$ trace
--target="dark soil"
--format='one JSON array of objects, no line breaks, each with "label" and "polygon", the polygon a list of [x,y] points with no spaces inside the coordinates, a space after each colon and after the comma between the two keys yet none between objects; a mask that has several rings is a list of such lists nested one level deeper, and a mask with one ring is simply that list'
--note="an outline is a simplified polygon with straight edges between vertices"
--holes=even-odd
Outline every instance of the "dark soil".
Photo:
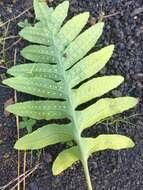
[{"label": "dark soil", "polygon": [[[138,106],[126,115],[142,114],[143,108],[143,0],[70,0],[70,17],[84,11],[89,11],[93,17],[89,20],[89,24],[101,17],[103,11],[105,14],[104,22],[106,23],[104,33],[101,40],[99,42],[99,46],[104,46],[112,43],[116,45],[116,48],[113,57],[107,65],[105,69],[102,70],[100,74],[122,74],[125,78],[125,83],[111,94],[112,96],[131,95],[139,98],[140,102]],[[136,144],[135,148],[129,150],[117,151],[107,151],[96,154],[89,159],[89,164],[94,190],[143,190],[143,116],[138,116],[129,121],[133,124],[121,124],[116,127],[107,128],[106,126],[101,126],[93,127],[94,135],[105,133],[117,133],[126,135],[132,138]],[[81,165],[78,163],[59,176],[55,177],[52,176],[51,169],[52,162],[61,149],[63,149],[63,145],[55,145],[45,150],[45,154],[41,157],[40,162],[42,163],[39,169],[31,176],[26,181],[27,190],[87,190],[86,185]],[[8,88],[0,86],[0,170],[0,187],[6,184],[17,176],[17,152],[12,148],[16,140],[16,135],[15,118],[4,113],[4,105],[7,100],[13,97],[13,91]],[[16,16],[32,5],[31,0],[19,0],[15,1],[9,0],[0,1],[0,18],[2,23],[15,16]],[[5,59],[7,67],[13,64],[13,60],[15,48],[17,48],[18,53],[17,58],[17,62],[23,62],[19,55],[19,51],[23,47],[25,42],[22,40],[5,52],[5,56],[1,54],[1,59]],[[16,23],[27,18],[32,21],[33,19],[33,12],[31,10],[15,20],[10,22],[7,34],[7,36],[13,36],[17,35],[19,28]],[[5,48],[9,48],[17,39],[6,40]],[[32,165],[33,167],[39,161],[38,157],[39,153],[35,152]],[[1,79],[5,77],[5,69],[0,68]],[[3,36],[7,25],[0,28],[1,36]],[[54,6],[63,1],[55,0],[50,4]],[[30,169],[30,155],[28,155],[27,164],[27,169]]]}]

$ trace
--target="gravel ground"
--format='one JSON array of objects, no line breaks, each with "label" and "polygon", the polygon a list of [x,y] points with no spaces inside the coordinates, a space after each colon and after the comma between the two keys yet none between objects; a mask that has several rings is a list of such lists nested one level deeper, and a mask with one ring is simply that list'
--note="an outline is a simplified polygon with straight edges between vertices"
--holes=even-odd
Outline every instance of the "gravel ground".
[{"label": "gravel ground", "polygon": [[[122,74],[125,78],[125,83],[116,90],[112,92],[111,96],[131,95],[139,98],[140,102],[136,108],[125,114],[127,115],[140,114],[143,112],[143,0],[70,0],[70,8],[69,17],[70,17],[84,11],[89,11],[92,16],[90,19],[89,24],[97,21],[104,14],[105,28],[104,33],[98,44],[99,47],[107,45],[112,43],[116,45],[116,49],[112,58],[106,67],[99,74]],[[143,120],[141,115],[129,121],[133,124],[124,124],[112,127],[100,126],[93,127],[94,135],[105,133],[115,133],[124,134],[132,138],[137,143],[134,149],[112,152],[114,151],[106,151],[92,156],[89,160],[89,164],[94,190],[143,190]],[[52,162],[58,153],[63,149],[63,145],[56,145],[45,150],[45,153],[40,160],[41,164],[40,168],[30,177],[26,180],[27,186],[26,190],[71,190],[75,189],[82,190],[87,190],[82,169],[80,164],[78,163],[57,177],[53,177],[51,173],[51,168]],[[16,131],[14,125],[14,117],[7,115],[4,111],[4,103],[9,99],[13,97],[13,91],[8,88],[0,87],[0,187],[6,184],[11,180],[16,177],[17,155],[16,151],[12,148],[16,138]],[[0,4],[0,15],[1,23],[19,14],[32,5],[31,0],[19,0],[15,1],[9,0],[3,0]],[[15,48],[17,48],[17,60],[20,64],[23,61],[19,55],[19,50],[26,44],[22,40],[18,42],[12,47],[9,47],[18,39],[11,39],[6,41],[5,48],[10,48],[5,53],[6,62],[8,67],[13,64],[13,60]],[[10,22],[8,29],[7,36],[16,36],[20,28],[16,26],[19,21],[28,18],[31,22],[33,19],[32,11],[24,14],[17,19]],[[32,165],[34,166],[38,161],[39,153],[35,152]],[[0,69],[1,79],[5,77],[4,73],[6,69]],[[0,36],[4,35],[5,27],[0,28]],[[27,169],[30,168],[30,157],[27,158]],[[55,5],[63,1],[54,0],[51,5]],[[2,60],[4,58],[2,54],[0,54]]]}]

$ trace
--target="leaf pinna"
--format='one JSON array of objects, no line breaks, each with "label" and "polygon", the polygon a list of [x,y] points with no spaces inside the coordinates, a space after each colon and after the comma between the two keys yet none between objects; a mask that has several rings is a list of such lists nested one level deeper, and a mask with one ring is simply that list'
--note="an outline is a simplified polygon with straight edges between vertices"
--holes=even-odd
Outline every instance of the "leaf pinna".
[{"label": "leaf pinna", "polygon": [[[95,152],[107,149],[111,149],[116,150],[133,147],[134,143],[131,139],[122,135],[112,134],[104,134],[100,135],[95,138],[82,137],[83,130],[109,117],[127,110],[133,107],[137,104],[138,100],[132,97],[104,98],[99,99],[99,97],[105,94],[120,85],[123,81],[123,77],[119,76],[106,76],[94,78],[86,80],[97,73],[103,68],[110,58],[114,49],[114,45],[110,45],[96,52],[86,55],[95,45],[103,31],[104,23],[100,22],[81,32],[88,21],[89,16],[88,12],[82,13],[70,19],[67,23],[63,24],[68,12],[69,2],[65,1],[54,9],[47,6],[46,2],[39,0],[34,0],[34,7],[37,23],[33,26],[30,25],[23,28],[20,34],[22,37],[32,43],[21,51],[22,56],[32,62],[15,66],[7,71],[14,77],[5,80],[2,82],[17,90],[47,99],[43,100],[35,100],[11,105],[6,108],[9,112],[22,117],[29,117],[33,119],[40,120],[62,119],[67,118],[71,121],[67,124],[51,124],[44,126],[33,132],[19,139],[15,144],[15,148],[21,150],[28,150],[39,149],[54,144],[73,140],[75,143],[72,148],[67,149],[60,153],[54,162],[53,167],[53,174],[57,175],[69,167],[77,161],[81,161],[85,173],[88,189],[92,190],[92,186],[88,168],[88,159],[91,154]],[[79,105],[98,97],[99,100],[95,103],[81,110],[77,109]]]}]

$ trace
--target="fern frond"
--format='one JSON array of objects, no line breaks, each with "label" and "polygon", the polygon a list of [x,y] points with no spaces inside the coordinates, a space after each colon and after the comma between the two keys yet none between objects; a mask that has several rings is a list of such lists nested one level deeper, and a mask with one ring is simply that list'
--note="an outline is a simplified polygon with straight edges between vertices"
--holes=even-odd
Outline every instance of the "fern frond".
[{"label": "fern frond", "polygon": [[[130,138],[120,135],[100,135],[95,138],[88,138],[80,136],[83,130],[101,121],[106,118],[125,111],[133,107],[137,104],[138,100],[132,97],[102,98],[95,103],[80,111],[75,109],[80,105],[105,94],[120,85],[123,81],[123,76],[109,76],[97,77],[90,80],[86,80],[101,70],[109,60],[114,50],[114,45],[111,45],[89,55],[87,54],[94,46],[101,35],[103,30],[104,24],[103,22],[98,23],[86,30],[81,32],[86,24],[89,17],[89,13],[85,12],[70,19],[67,23],[63,24],[68,12],[69,2],[65,1],[55,8],[49,8],[45,2],[38,0],[34,0],[34,7],[36,18],[39,21],[33,26],[27,26],[19,33],[23,38],[33,43],[33,44],[23,49],[21,53],[23,57],[33,62],[22,65],[18,65],[8,70],[12,77],[3,81],[3,83],[10,86],[18,91],[41,97],[48,98],[48,100],[34,101],[30,101],[11,105],[6,108],[9,112],[22,117],[28,117],[39,120],[47,120],[68,118],[70,123],[61,125],[55,124],[44,126],[30,134],[23,137],[16,142],[15,148],[22,150],[39,149],[46,146],[62,142],[72,141],[76,142],[74,146],[60,153],[53,165],[53,173],[56,175],[68,168],[77,161],[81,161],[83,166],[89,190],[92,190],[92,187],[87,162],[90,155],[95,152],[108,149],[116,150],[133,147],[134,143]],[[81,84],[84,80],[85,82]]]}]

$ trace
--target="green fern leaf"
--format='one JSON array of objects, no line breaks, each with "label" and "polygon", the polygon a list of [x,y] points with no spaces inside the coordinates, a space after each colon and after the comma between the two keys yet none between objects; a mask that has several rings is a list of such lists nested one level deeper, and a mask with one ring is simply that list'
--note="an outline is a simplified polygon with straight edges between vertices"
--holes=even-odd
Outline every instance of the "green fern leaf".
[{"label": "green fern leaf", "polygon": [[[122,135],[99,135],[98,137],[94,138],[83,138],[82,141],[84,147],[84,156],[85,156],[87,160],[92,153],[108,149],[114,150],[118,150],[123,149],[128,147],[132,148],[134,145],[133,141],[129,138]],[[75,146],[71,148],[61,152],[58,156],[54,162],[52,170],[54,175],[58,175],[59,174],[69,167],[74,163],[80,160],[80,158],[79,151],[77,146]]]},{"label": "green fern leaf", "polygon": [[13,76],[30,77],[36,77],[40,78],[51,79],[55,81],[59,81],[63,80],[63,76],[60,73],[57,67],[57,65],[44,64],[40,63],[36,63],[32,64],[31,63],[27,64],[17,65],[13,67],[8,70],[8,74],[12,75]]},{"label": "green fern leaf", "polygon": [[106,118],[122,112],[127,110],[133,107],[137,104],[138,100],[136,98],[128,97],[122,97],[118,98],[107,98],[101,99],[94,104],[90,106],[84,110],[77,113],[78,115],[79,120],[78,121],[80,128],[81,131],[100,121],[104,120]]},{"label": "green fern leaf", "polygon": [[52,30],[51,30],[53,34],[57,33],[66,17],[68,13],[69,3],[68,1],[64,1],[64,2],[58,5],[53,12],[51,16],[51,20],[50,20],[51,22],[49,23]]},{"label": "green fern leaf", "polygon": [[73,65],[87,54],[89,50],[93,47],[99,38],[101,36],[104,24],[101,22],[102,23],[97,23],[96,25],[91,27],[80,35],[68,46],[64,52],[64,56],[65,54],[66,56],[64,59],[63,57],[63,61],[65,68],[66,69],[70,68]]},{"label": "green fern leaf", "polygon": [[[65,24],[60,30],[57,37],[58,39],[59,45],[64,48],[66,46],[75,39],[77,35],[78,35],[85,25],[86,24],[89,17],[89,13],[87,12],[85,13],[83,13],[78,15],[74,17]],[[73,29],[74,27],[74,31]]]},{"label": "green fern leaf", "polygon": [[66,92],[64,90],[64,84],[63,86],[62,82],[57,83],[52,80],[48,79],[33,77],[35,78],[29,78],[23,77],[17,76],[19,77],[15,77],[8,79],[6,79],[3,83],[10,86],[10,87],[14,88],[18,91],[24,92],[33,95],[41,97],[48,98],[65,99],[66,97]]},{"label": "green fern leaf", "polygon": [[95,98],[99,97],[103,95],[116,87],[122,83],[124,79],[120,76],[106,76],[104,77],[99,77],[91,80],[85,83],[77,89],[74,90],[73,95],[73,99],[75,107],[92,99]]},{"label": "green fern leaf", "polygon": [[21,55],[25,58],[30,60],[31,61],[42,63],[55,63],[56,61],[54,57],[54,52],[52,47],[48,47],[40,45],[31,45],[25,48],[21,51]]},{"label": "green fern leaf", "polygon": [[58,156],[54,162],[52,170],[54,175],[58,175],[59,174],[69,167],[76,162],[80,160],[79,151],[77,146],[74,146],[61,152]]},{"label": "green fern leaf", "polygon": [[109,117],[127,110],[133,107],[137,104],[138,100],[132,97],[103,98],[81,110],[76,110],[77,106],[85,103],[90,100],[101,96],[115,88],[123,82],[123,77],[119,76],[108,76],[98,77],[88,80],[92,76],[100,71],[105,65],[110,58],[114,49],[114,45],[111,45],[89,55],[87,54],[94,46],[102,33],[104,24],[103,22],[98,23],[81,33],[89,17],[89,13],[82,13],[70,19],[67,23],[63,24],[66,17],[69,6],[69,2],[67,0],[54,9],[48,7],[46,3],[40,0],[34,0],[34,9],[38,22],[32,27],[26,27],[19,33],[23,38],[35,44],[33,44],[23,49],[21,53],[23,57],[33,62],[22,65],[15,66],[7,71],[12,77],[3,81],[3,83],[10,86],[18,91],[41,97],[48,98],[48,100],[30,101],[7,106],[6,110],[18,116],[31,118],[39,120],[47,120],[69,118],[69,124],[62,124],[64,125],[54,124],[45,126],[19,139],[15,144],[15,148],[21,150],[28,150],[39,149],[53,144],[70,141],[74,141],[76,145],[60,153],[53,165],[53,172],[55,176],[66,169],[76,162],[80,160],[83,166],[89,190],[92,190],[91,182],[88,167],[88,159],[91,154],[95,152],[107,149],[111,149],[116,150],[133,147],[134,143],[130,138],[120,135],[100,135],[95,138],[88,138],[80,136],[83,130]]},{"label": "green fern leaf", "polygon": [[79,83],[92,76],[102,69],[108,61],[112,55],[114,49],[114,45],[110,45],[96,52],[91,54],[88,56],[84,58],[72,67],[73,68],[67,71],[68,82],[70,83],[71,87],[73,87],[79,84]]},{"label": "green fern leaf", "polygon": [[40,149],[46,146],[54,144],[61,142],[66,142],[71,140],[72,138],[70,130],[71,129],[70,125],[46,125],[48,126],[44,126],[39,129],[28,135],[26,135],[22,138],[15,144],[15,148],[18,149],[19,149],[20,146],[22,149],[23,150],[27,150],[27,147],[32,150],[36,149]]},{"label": "green fern leaf", "polygon": [[45,1],[40,1],[34,0],[33,3],[34,8],[35,12],[36,19],[41,21],[44,22],[44,21],[49,22],[49,19],[53,11],[53,8],[49,8],[46,3]]},{"label": "green fern leaf", "polygon": [[51,36],[49,32],[48,28],[44,27],[40,27],[34,26],[36,27],[28,26],[30,27],[26,27],[19,33],[21,37],[33,43],[36,43],[44,45],[50,45],[51,43]]},{"label": "green fern leaf", "polygon": [[45,120],[58,119],[65,118],[69,117],[70,119],[71,115],[67,113],[69,113],[68,106],[66,101],[55,101],[49,100],[51,101],[45,100],[47,101],[30,101],[21,103],[17,103],[9,106],[5,109],[9,112],[22,117],[29,117],[29,116],[34,119],[40,120],[44,119]]},{"label": "green fern leaf", "polygon": [[87,155],[87,160],[88,158],[92,153],[108,149],[114,150],[118,150],[123,149],[129,147],[127,148],[131,147],[130,148],[134,147],[134,145],[133,141],[129,138],[125,136],[121,135],[110,135],[104,134],[106,135],[99,135],[98,137],[94,138],[85,138],[84,137],[83,142],[85,149],[84,148],[85,152],[86,157]]}]

